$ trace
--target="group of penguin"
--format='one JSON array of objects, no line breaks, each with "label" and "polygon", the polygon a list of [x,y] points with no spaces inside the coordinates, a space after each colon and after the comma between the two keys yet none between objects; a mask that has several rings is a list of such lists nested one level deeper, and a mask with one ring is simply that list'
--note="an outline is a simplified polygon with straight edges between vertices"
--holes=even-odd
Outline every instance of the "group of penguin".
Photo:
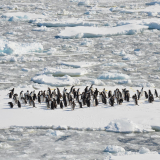
[{"label": "group of penguin", "polygon": [[[35,93],[35,90],[30,92],[27,90],[28,91],[24,94],[22,90],[19,95],[16,93],[14,93],[14,87],[9,93],[9,98],[12,99],[12,102],[8,102],[8,103],[12,109],[14,105],[16,105],[20,108],[21,108],[21,104],[28,104],[33,107],[37,107],[35,105],[36,100],[39,104],[43,103],[46,103],[47,109],[55,110],[58,106],[58,104],[61,109],[63,109],[63,107],[71,106],[71,109],[74,110],[77,103],[79,106],[79,108],[83,108],[83,106],[91,107],[92,106],[98,106],[99,103],[107,104],[107,100],[110,106],[114,106],[115,102],[117,105],[121,105],[124,101],[130,102],[130,95],[129,91],[125,87],[121,92],[118,88],[112,93],[111,89],[107,94],[105,87],[101,93],[97,88],[94,89],[92,84],[89,88],[87,85],[82,93],[80,93],[80,88],[77,89],[73,86],[71,87],[69,92],[67,92],[67,89],[63,88],[63,93],[60,92],[59,88],[54,89],[51,93],[51,89],[48,87],[47,92],[46,90],[42,91],[42,90],[38,92],[38,94]],[[154,97],[150,89],[148,93],[145,90],[144,92],[142,87],[141,91],[137,90],[137,94],[136,94],[132,96],[133,101],[134,99],[135,105],[138,105],[138,100],[140,100],[142,96],[149,100],[147,101],[151,104],[154,100]],[[158,97],[158,94],[156,88],[154,93],[155,97]]]}]

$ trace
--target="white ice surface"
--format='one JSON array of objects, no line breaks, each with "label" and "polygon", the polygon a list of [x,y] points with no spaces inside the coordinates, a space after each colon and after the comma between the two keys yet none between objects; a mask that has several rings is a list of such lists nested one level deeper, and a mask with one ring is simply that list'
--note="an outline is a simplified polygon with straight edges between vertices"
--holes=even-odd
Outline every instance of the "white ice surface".
[{"label": "white ice surface", "polygon": [[[77,103],[76,107],[74,111],[71,110],[70,105],[66,108],[62,109],[59,108],[54,110],[50,110],[46,109],[45,103],[39,104],[36,101],[36,107],[38,108],[33,108],[27,104],[27,105],[22,104],[22,108],[19,109],[16,104],[12,110],[7,103],[12,100],[8,98],[9,90],[0,90],[0,101],[1,102],[0,109],[0,121],[4,123],[0,123],[0,128],[7,128],[11,126],[26,126],[32,128],[42,128],[65,129],[69,129],[92,130],[105,130],[106,128],[110,131],[117,132],[139,132],[154,131],[150,128],[160,129],[160,123],[159,125],[160,118],[159,113],[160,115],[160,110],[159,105],[160,101],[159,98],[155,98],[155,101],[152,103],[148,103],[148,101],[143,98],[139,102],[139,106],[135,105],[133,100],[131,98],[130,102],[125,102],[121,105],[115,105],[114,107],[110,107],[110,105],[104,105],[101,103],[96,107],[92,106],[89,108],[85,106],[81,110]],[[15,89],[15,93],[20,93],[23,89],[24,93],[28,90],[32,91],[36,89],[31,86],[22,86]],[[98,88],[99,91],[102,91],[104,87],[108,93],[109,90],[115,90],[117,87],[113,87],[101,86],[94,86],[94,88]],[[130,92],[131,96],[136,93],[136,90],[142,88],[135,88],[129,87]],[[40,87],[43,85],[37,85],[36,88],[40,90],[47,90],[47,86],[45,87]],[[84,92],[83,91],[85,87],[82,86],[78,86],[74,88],[80,88],[80,92]],[[65,86],[66,89],[70,90],[70,87]],[[149,88],[144,88],[147,92]],[[153,92],[155,88],[150,88]],[[62,91],[63,87],[59,89]],[[120,89],[125,87],[118,87]],[[51,87],[52,91],[54,88]],[[38,90],[35,91],[38,93]],[[64,79],[68,79],[65,77]],[[54,83],[54,79],[52,82]],[[64,80],[64,84],[66,81]]]},{"label": "white ice surface", "polygon": [[139,154],[135,154],[134,156],[134,154],[132,155],[118,156],[113,156],[108,160],[152,160],[150,159],[155,160],[159,160],[160,158],[160,154],[141,154],[143,155]]},{"label": "white ice surface", "polygon": [[146,29],[148,29],[148,26],[132,24],[128,24],[128,25],[119,26],[115,27],[86,27],[82,26],[74,27],[67,27],[58,34],[59,37],[62,38],[90,38],[106,36],[126,35],[131,35],[139,33],[141,33]]}]

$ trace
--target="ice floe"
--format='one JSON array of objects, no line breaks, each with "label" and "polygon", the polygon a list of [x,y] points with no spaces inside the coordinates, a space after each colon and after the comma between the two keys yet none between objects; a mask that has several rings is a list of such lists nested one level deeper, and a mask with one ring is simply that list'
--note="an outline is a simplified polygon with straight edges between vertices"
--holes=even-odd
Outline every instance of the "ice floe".
[{"label": "ice floe", "polygon": [[102,79],[114,79],[112,80],[117,79],[130,79],[130,77],[128,75],[120,73],[115,73],[108,72],[104,73],[98,76],[100,77],[97,78]]},{"label": "ice floe", "polygon": [[0,39],[0,53],[4,53],[4,55],[7,54],[5,55],[16,54],[27,54],[25,53],[31,52],[42,51],[43,49],[43,45],[40,43],[35,43],[37,42],[31,43],[24,43],[12,42],[5,39]]},{"label": "ice floe", "polygon": [[18,20],[29,20],[42,19],[46,18],[46,16],[39,14],[32,13],[26,12],[10,12],[6,13],[3,13],[1,17],[4,18],[8,19],[10,21],[14,21],[15,19]]},{"label": "ice floe", "polygon": [[63,65],[69,66],[77,68],[88,67],[100,64],[96,62],[65,62],[59,61],[58,64]]},{"label": "ice floe", "polygon": [[80,76],[88,73],[88,71],[87,70],[83,68],[84,69],[78,68],[52,68],[46,67],[48,68],[44,68],[42,72],[44,74],[53,74],[55,76],[62,76],[66,75],[73,76]]},{"label": "ice floe", "polygon": [[47,130],[47,131],[46,135],[49,136],[56,136],[57,137],[65,135],[64,132],[56,130],[52,130],[51,129]]},{"label": "ice floe", "polygon": [[54,77],[51,75],[40,75],[36,76],[30,79],[36,83],[49,85],[52,86],[68,86],[75,85],[79,85],[80,83],[79,79],[76,79],[71,77],[67,75],[66,75],[62,77]]},{"label": "ice floe", "polygon": [[148,29],[148,26],[132,24],[128,24],[128,25],[119,26],[115,27],[88,27],[80,26],[72,28],[71,27],[67,27],[58,34],[58,37],[63,38],[76,38],[74,39],[83,38],[93,38],[105,36],[109,36],[124,35],[131,35],[139,33],[141,33],[146,29]]},{"label": "ice floe", "polygon": [[105,149],[104,151],[106,152],[115,153],[121,152],[125,152],[125,149],[124,148],[120,146],[108,145]]},{"label": "ice floe", "polygon": [[[142,132],[143,128],[144,129],[143,127],[139,127],[138,125],[131,121],[127,119],[116,119],[118,120],[114,120],[109,123],[107,127],[106,125],[106,131],[122,132],[126,133],[133,132]],[[148,128],[147,129],[148,131]],[[151,128],[150,129],[151,131]]]},{"label": "ice floe", "polygon": [[37,23],[35,22],[37,25],[38,26],[55,27],[68,27],[83,26],[93,26],[98,25],[98,23],[90,22],[85,21],[85,19],[69,18],[71,19],[65,19],[59,20],[55,19],[55,21],[45,21],[37,22]]}]

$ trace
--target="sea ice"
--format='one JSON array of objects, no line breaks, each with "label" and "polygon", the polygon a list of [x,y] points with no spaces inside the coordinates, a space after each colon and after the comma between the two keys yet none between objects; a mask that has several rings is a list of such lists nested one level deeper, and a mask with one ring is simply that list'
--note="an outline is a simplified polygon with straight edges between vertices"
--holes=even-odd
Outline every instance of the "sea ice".
[{"label": "sea ice", "polygon": [[113,73],[107,72],[102,74],[97,78],[102,79],[114,79],[112,80],[117,79],[129,79],[130,77],[128,75],[120,73]]},{"label": "sea ice", "polygon": [[107,36],[125,35],[131,35],[139,33],[141,33],[146,29],[148,29],[148,26],[132,24],[128,24],[128,25],[119,26],[115,27],[86,27],[82,26],[74,27],[67,27],[58,34],[58,37],[66,39],[69,38],[77,39],[80,38],[93,38]]},{"label": "sea ice", "polygon": [[99,63],[93,62],[65,62],[59,61],[58,64],[63,65],[69,66],[77,68],[88,67],[96,65],[100,64]]},{"label": "sea ice", "polygon": [[42,72],[44,74],[53,74],[55,76],[62,76],[66,75],[73,76],[80,76],[88,73],[86,69],[82,68],[84,69],[78,68],[79,69],[74,68],[70,69],[72,68],[65,68],[67,69],[61,68],[52,68],[46,67],[48,68],[44,68]]},{"label": "sea ice", "polygon": [[30,79],[34,82],[37,83],[44,84],[52,86],[58,86],[56,87],[61,86],[66,86],[79,85],[80,83],[79,79],[75,79],[67,75],[66,75],[62,77],[54,77],[51,75],[40,75],[36,76]]},{"label": "sea ice", "polygon": [[125,152],[125,149],[124,148],[120,146],[108,145],[104,151],[106,152],[115,153],[121,152]]}]

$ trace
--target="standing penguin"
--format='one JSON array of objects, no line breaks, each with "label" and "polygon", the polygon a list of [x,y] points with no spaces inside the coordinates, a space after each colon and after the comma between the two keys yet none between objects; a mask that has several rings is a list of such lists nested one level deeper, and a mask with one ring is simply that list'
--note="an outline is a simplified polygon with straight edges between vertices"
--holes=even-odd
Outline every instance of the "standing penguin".
[{"label": "standing penguin", "polygon": [[19,100],[18,101],[18,108],[21,108],[21,104]]},{"label": "standing penguin", "polygon": [[145,90],[144,92],[145,94],[145,98],[148,99],[148,94]]},{"label": "standing penguin", "polygon": [[72,101],[71,108],[73,111],[75,109],[75,105],[76,106],[74,101]]},{"label": "standing penguin", "polygon": [[10,106],[10,108],[13,108],[13,103],[12,102],[8,102],[8,103]]},{"label": "standing penguin", "polygon": [[155,88],[155,93],[156,99],[158,97],[158,93],[156,89]]},{"label": "standing penguin", "polygon": [[60,108],[63,109],[63,103],[64,102],[60,101]]}]

